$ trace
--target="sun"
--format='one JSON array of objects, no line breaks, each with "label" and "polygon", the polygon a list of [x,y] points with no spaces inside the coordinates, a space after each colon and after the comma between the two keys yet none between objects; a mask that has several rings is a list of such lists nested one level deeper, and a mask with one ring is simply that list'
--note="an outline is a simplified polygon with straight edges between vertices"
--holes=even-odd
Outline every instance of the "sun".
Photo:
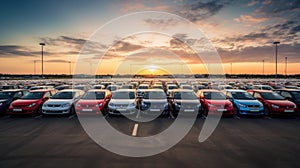
[{"label": "sun", "polygon": [[152,65],[151,64],[148,68],[148,71],[152,72],[152,73],[157,69],[156,66]]}]

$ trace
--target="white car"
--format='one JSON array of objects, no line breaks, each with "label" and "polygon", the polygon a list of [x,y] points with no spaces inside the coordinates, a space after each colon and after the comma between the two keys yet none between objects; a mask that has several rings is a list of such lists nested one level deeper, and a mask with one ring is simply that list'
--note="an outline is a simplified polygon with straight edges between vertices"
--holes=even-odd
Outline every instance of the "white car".
[{"label": "white car", "polygon": [[116,115],[131,115],[136,113],[137,111],[137,93],[135,89],[120,89],[113,92],[112,98],[109,103],[108,105],[109,109],[109,114]]},{"label": "white car", "polygon": [[47,101],[43,104],[42,109],[42,114],[70,114],[75,113],[75,110],[74,105],[80,98],[84,93],[84,91],[76,89],[66,89],[58,92],[54,95]]}]

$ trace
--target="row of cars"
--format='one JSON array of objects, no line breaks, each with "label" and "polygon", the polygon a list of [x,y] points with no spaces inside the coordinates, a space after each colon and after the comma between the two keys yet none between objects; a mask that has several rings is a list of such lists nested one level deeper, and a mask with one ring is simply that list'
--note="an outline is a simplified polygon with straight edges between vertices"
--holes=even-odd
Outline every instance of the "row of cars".
[{"label": "row of cars", "polygon": [[[23,89],[4,90],[0,92],[0,111],[12,114],[72,114],[76,112],[79,114],[92,114],[133,115],[139,112],[146,115],[159,114],[176,116],[179,112],[186,113],[199,113],[205,115],[212,113],[218,113],[222,112],[225,115],[270,115],[275,114],[294,115],[298,112],[300,96],[300,91],[293,89],[283,89],[274,91],[266,90],[249,90],[247,91],[235,89],[226,89],[222,91],[211,89],[202,89],[197,91],[197,93],[190,89],[171,89],[166,92],[162,89],[152,89],[139,87],[138,89],[119,89],[112,92],[106,89],[91,89],[86,92],[78,89],[64,89],[59,91],[51,89],[39,89],[30,91]],[[291,100],[296,101],[298,108]]]}]

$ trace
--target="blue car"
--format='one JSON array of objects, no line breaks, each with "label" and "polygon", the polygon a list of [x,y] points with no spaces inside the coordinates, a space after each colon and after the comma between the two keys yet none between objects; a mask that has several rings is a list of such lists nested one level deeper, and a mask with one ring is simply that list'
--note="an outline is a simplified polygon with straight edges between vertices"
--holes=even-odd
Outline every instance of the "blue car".
[{"label": "blue car", "polygon": [[244,90],[240,90],[230,89],[229,90],[225,90],[225,94],[228,99],[233,103],[234,107],[234,114],[237,115],[264,115],[264,107],[262,103],[257,100],[251,95],[245,91]]},{"label": "blue car", "polygon": [[6,114],[6,112],[7,112],[10,105],[13,101],[20,98],[26,94],[27,92],[27,90],[17,89],[9,89],[11,90],[6,90],[0,91],[0,114]]}]

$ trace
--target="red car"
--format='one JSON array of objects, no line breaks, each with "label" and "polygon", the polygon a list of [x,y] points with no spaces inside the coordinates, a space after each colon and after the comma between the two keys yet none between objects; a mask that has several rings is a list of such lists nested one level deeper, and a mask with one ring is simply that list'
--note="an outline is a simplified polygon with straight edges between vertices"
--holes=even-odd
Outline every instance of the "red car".
[{"label": "red car", "polygon": [[108,90],[93,89],[86,92],[83,96],[76,104],[75,109],[77,114],[83,114],[81,113],[88,114],[101,114],[106,115],[108,112],[108,104],[112,96],[112,93]]},{"label": "red car", "polygon": [[258,100],[263,103],[263,104],[265,108],[265,113],[266,115],[275,114],[291,115],[295,115],[297,112],[297,108],[295,104],[296,103],[290,102],[292,101],[287,100],[283,97],[277,93],[269,90],[249,90],[248,92],[252,95]]},{"label": "red car", "polygon": [[232,115],[234,114],[234,110],[233,105],[228,99],[227,101],[225,94],[220,91],[212,89],[202,89],[197,92],[198,97],[199,96],[203,113],[204,115],[208,115],[208,113],[213,113],[223,112],[223,115]]},{"label": "red car", "polygon": [[56,93],[56,91],[54,90],[32,90],[27,94],[19,99],[12,102],[9,108],[9,114],[15,115],[18,114],[37,114],[41,113],[43,103],[49,99],[52,95]]}]

